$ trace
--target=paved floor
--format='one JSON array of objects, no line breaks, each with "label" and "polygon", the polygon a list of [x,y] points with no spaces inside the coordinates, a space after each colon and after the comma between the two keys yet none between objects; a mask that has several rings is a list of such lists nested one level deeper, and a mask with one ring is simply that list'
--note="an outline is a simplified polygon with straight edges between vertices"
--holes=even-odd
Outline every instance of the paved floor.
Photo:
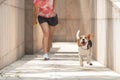
[{"label": "paved floor", "polygon": [[85,63],[84,62],[85,66],[84,68],[80,68],[78,58],[77,51],[76,47],[74,43],[68,43],[64,44],[64,46],[59,43],[55,43],[54,45],[54,49],[52,51],[51,56],[51,60],[47,61],[45,61],[42,59],[42,55],[39,53],[38,53],[34,55],[25,55],[22,59],[17,61],[9,66],[1,70],[0,71],[0,80],[120,80],[120,75],[116,73],[105,67],[99,63],[95,61],[93,61],[94,66],[90,66]]}]

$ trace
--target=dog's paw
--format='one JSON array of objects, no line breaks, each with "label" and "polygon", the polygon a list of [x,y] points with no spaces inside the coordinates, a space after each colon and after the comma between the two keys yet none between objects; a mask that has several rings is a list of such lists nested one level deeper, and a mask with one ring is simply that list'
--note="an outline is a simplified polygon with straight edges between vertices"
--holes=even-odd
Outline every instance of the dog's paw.
[{"label": "dog's paw", "polygon": [[92,63],[88,64],[92,66],[93,64]]},{"label": "dog's paw", "polygon": [[80,64],[80,67],[83,67],[83,64]]}]

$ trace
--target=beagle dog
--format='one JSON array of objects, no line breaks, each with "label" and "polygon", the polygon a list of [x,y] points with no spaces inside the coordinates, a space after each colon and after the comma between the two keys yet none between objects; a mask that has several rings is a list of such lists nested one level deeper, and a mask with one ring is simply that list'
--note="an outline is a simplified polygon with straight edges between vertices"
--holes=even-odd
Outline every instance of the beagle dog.
[{"label": "beagle dog", "polygon": [[80,66],[83,67],[83,61],[87,61],[87,64],[92,65],[91,61],[92,55],[92,41],[93,35],[92,34],[84,35],[80,35],[80,30],[78,30],[76,34],[77,41],[78,47],[78,52],[79,56]]}]

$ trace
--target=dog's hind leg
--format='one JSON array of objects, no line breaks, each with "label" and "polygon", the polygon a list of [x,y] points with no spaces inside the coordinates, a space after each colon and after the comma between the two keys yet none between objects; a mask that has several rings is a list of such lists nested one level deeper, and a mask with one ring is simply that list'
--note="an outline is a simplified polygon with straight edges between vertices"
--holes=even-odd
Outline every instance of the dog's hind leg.
[{"label": "dog's hind leg", "polygon": [[92,49],[90,49],[89,53],[87,55],[87,64],[92,65],[93,65],[91,61],[92,55]]}]

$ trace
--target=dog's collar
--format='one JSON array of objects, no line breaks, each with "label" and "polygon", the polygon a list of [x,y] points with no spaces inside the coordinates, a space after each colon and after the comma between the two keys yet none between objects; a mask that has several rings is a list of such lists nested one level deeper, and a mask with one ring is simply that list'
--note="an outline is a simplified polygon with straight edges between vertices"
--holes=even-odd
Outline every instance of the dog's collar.
[{"label": "dog's collar", "polygon": [[88,50],[88,48],[83,48],[81,45],[81,49],[86,50]]}]

